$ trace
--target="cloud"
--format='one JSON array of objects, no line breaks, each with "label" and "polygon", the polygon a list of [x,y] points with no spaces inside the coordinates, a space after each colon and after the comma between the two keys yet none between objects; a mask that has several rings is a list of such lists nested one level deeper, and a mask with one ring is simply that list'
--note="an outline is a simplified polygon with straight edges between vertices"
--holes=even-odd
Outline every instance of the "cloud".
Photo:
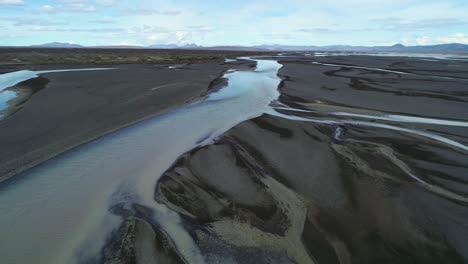
[{"label": "cloud", "polygon": [[187,26],[186,29],[187,31],[199,33],[206,33],[215,31],[210,27],[204,26]]},{"label": "cloud", "polygon": [[264,38],[269,40],[271,42],[265,42],[255,43],[256,45],[269,44],[275,44],[275,42],[281,42],[285,40],[288,40],[293,39],[296,37],[295,34],[283,33],[265,33],[267,34],[263,34],[263,36]]},{"label": "cloud", "polygon": [[142,42],[148,44],[179,44],[177,45],[185,44],[189,43],[192,39],[193,35],[192,36],[192,32],[184,31],[177,31],[173,32],[163,32],[150,34],[145,37],[144,38]]},{"label": "cloud", "polygon": [[62,32],[72,32],[79,33],[77,32],[90,33],[115,33],[117,32],[122,33],[126,31],[125,29],[121,28],[58,28],[53,30],[53,31]]},{"label": "cloud", "polygon": [[133,34],[144,34],[144,35],[148,34],[161,33],[166,33],[170,31],[166,28],[157,26],[143,25],[144,26],[139,26],[130,28],[128,31],[128,33]]},{"label": "cloud", "polygon": [[22,0],[0,0],[0,5],[23,5],[24,3],[24,1]]},{"label": "cloud", "polygon": [[458,34],[453,34],[446,36],[438,38],[438,40],[442,43],[455,43],[468,44],[468,34],[460,33],[456,33]]},{"label": "cloud", "polygon": [[1,23],[10,24],[11,26],[19,31],[27,32],[28,31],[49,31],[53,30],[53,26],[64,26],[69,24],[67,22],[48,20],[49,19],[30,17],[12,17],[6,16],[8,17],[0,17]]},{"label": "cloud", "polygon": [[444,36],[419,36],[413,39],[409,39],[407,38],[402,41],[405,45],[427,45],[444,44],[457,43],[464,44],[468,44],[468,34],[460,33],[454,33],[456,34],[451,34]]},{"label": "cloud", "polygon": [[28,28],[31,31],[48,31],[49,29],[48,27],[44,26],[32,26]]},{"label": "cloud", "polygon": [[415,43],[418,45],[427,45],[434,44],[434,42],[433,38],[426,36],[420,36],[422,37],[418,37],[415,39]]},{"label": "cloud", "polygon": [[94,24],[112,24],[116,23],[116,20],[115,20],[111,18],[99,18],[97,19],[90,20],[87,22]]},{"label": "cloud", "polygon": [[55,26],[66,25],[69,23],[64,22],[52,21],[44,19],[38,18],[17,17],[16,17],[10,17],[9,19],[10,21],[14,21],[14,26]]},{"label": "cloud", "polygon": [[176,16],[182,13],[179,10],[163,11],[156,9],[128,9],[123,12],[123,15],[139,15],[148,16],[152,15],[171,16]]},{"label": "cloud", "polygon": [[375,29],[381,30],[398,31],[403,31],[401,30],[410,31],[416,31],[428,29],[443,28],[449,28],[458,26],[462,26],[467,24],[467,22],[456,18],[444,18],[424,19],[420,20],[410,19],[388,18],[382,19],[374,19],[369,22],[379,25]]},{"label": "cloud", "polygon": [[110,44],[112,45],[117,46],[143,46],[143,44],[137,42],[131,41],[122,41],[114,43]]},{"label": "cloud", "polygon": [[33,25],[28,28],[28,29],[32,31],[40,31],[57,32],[61,32],[82,33],[101,33],[99,34],[106,33],[117,33],[122,34],[127,32],[127,30],[123,28],[59,28],[41,25]]},{"label": "cloud", "polygon": [[192,34],[191,32],[183,31],[178,31],[174,33],[177,41],[177,43],[186,43],[192,39]]},{"label": "cloud", "polygon": [[337,31],[329,28],[303,28],[298,30],[299,32],[310,33],[329,33]]},{"label": "cloud", "polygon": [[50,13],[54,12],[55,11],[55,7],[54,7],[50,5],[44,5],[40,7],[39,10],[43,12]]},{"label": "cloud", "polygon": [[119,33],[121,38],[128,39],[132,39],[133,42],[140,43],[145,45],[156,44],[185,44],[190,43],[193,39],[193,35],[199,35],[203,34],[198,31],[186,30],[174,30],[167,28],[156,26],[144,25],[137,27],[133,27],[129,29],[124,32]]},{"label": "cloud", "polygon": [[81,3],[72,3],[62,7],[61,6],[62,10],[72,12],[91,12],[96,11],[96,9],[93,5],[89,5]]},{"label": "cloud", "polygon": [[42,5],[38,10],[47,13],[68,12],[92,12],[96,11],[96,9],[94,5],[90,5],[87,1],[79,0],[62,0],[59,4],[55,5]]},{"label": "cloud", "polygon": [[115,4],[115,1],[113,0],[96,0],[96,4],[106,6],[110,6]]}]

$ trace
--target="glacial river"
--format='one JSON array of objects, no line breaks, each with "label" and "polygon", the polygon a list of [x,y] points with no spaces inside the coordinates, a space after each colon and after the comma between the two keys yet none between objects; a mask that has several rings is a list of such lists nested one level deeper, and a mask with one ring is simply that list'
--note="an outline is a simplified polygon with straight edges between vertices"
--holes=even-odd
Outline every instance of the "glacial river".
[{"label": "glacial river", "polygon": [[[413,134],[465,151],[468,147],[459,143],[434,134],[366,121],[355,121],[317,120],[275,112],[271,105],[279,96],[277,88],[281,80],[276,74],[282,65],[273,60],[257,60],[257,69],[250,71],[236,71],[227,73],[223,76],[228,79],[228,85],[219,91],[211,94],[204,100],[147,120],[76,148],[23,173],[0,185],[0,263],[79,263],[99,260],[100,251],[111,234],[122,222],[122,218],[111,213],[111,208],[117,205],[128,209],[137,204],[151,209],[153,219],[170,238],[184,259],[191,263],[204,263],[204,258],[196,244],[184,229],[179,214],[154,200],[154,191],[159,178],[173,163],[181,155],[197,147],[212,143],[226,131],[244,121],[267,113],[290,119],[320,123],[371,126]],[[360,116],[366,119],[386,120],[397,118],[393,116]],[[418,119],[419,123],[436,123],[440,121]],[[283,111],[294,113],[297,109],[283,107]],[[332,113],[336,116],[346,116],[346,113]],[[445,124],[440,120],[441,125],[461,125],[457,123]],[[436,189],[442,195],[452,195]]]}]

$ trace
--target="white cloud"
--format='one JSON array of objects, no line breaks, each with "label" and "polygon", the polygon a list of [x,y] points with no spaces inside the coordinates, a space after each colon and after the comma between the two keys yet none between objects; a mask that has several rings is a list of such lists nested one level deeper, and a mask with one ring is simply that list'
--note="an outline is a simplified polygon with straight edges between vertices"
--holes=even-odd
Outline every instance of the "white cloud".
[{"label": "white cloud", "polygon": [[[176,31],[174,32],[155,32],[142,37],[145,39],[142,42],[146,44],[185,44],[189,43],[192,39],[192,33],[188,31]],[[136,37],[141,39],[141,35],[133,35]]]},{"label": "white cloud", "polygon": [[96,0],[96,4],[106,6],[110,6],[115,4],[115,1],[113,0]]},{"label": "white cloud", "polygon": [[434,43],[434,42],[433,38],[426,36],[421,36],[423,37],[418,37],[415,39],[415,43],[418,45],[429,45]]},{"label": "white cloud", "polygon": [[48,13],[65,12],[92,12],[96,11],[96,10],[95,6],[89,4],[85,1],[79,0],[63,0],[57,5],[42,5],[39,9],[40,11]]},{"label": "white cloud", "polygon": [[425,45],[446,44],[453,43],[468,44],[468,34],[461,33],[457,33],[455,34],[451,34],[444,36],[419,36],[413,39],[409,38],[407,38],[403,39],[402,43],[406,45]]},{"label": "white cloud", "polygon": [[116,23],[116,20],[110,17],[100,17],[102,18],[93,19],[88,21],[89,23],[96,24],[112,24]]},{"label": "white cloud", "polygon": [[23,5],[24,3],[24,1],[22,0],[0,0],[0,5]]},{"label": "white cloud", "polygon": [[176,16],[180,14],[182,12],[178,10],[174,10],[162,11],[157,9],[143,8],[141,9],[128,9],[123,11],[123,15],[127,15],[146,16],[158,15],[165,16]]},{"label": "white cloud", "polygon": [[14,26],[59,26],[66,25],[69,23],[58,21],[45,19],[43,18],[39,18],[19,17],[9,17],[10,21],[14,21]]},{"label": "white cloud", "polygon": [[191,32],[183,31],[177,31],[175,34],[176,40],[177,38],[177,43],[186,43],[191,40],[192,36]]},{"label": "white cloud", "polygon": [[439,41],[443,43],[455,43],[468,44],[468,34],[458,33],[456,34],[454,34],[439,38]]},{"label": "white cloud", "polygon": [[114,43],[110,44],[112,45],[121,46],[143,46],[143,44],[137,42],[129,41],[122,41]]},{"label": "white cloud", "polygon": [[50,5],[44,5],[39,8],[40,11],[50,13],[55,11],[55,7],[54,7]]},{"label": "white cloud", "polygon": [[29,28],[32,31],[48,31],[49,29],[49,28],[45,26],[36,25]]},{"label": "white cloud", "polygon": [[374,30],[405,31],[417,31],[426,29],[447,28],[455,27],[460,26],[467,24],[467,22],[460,19],[447,17],[443,18],[424,19],[420,20],[412,18],[410,19],[404,19],[389,17],[385,18],[374,19],[370,21],[372,24],[376,24],[377,26]]},{"label": "white cloud", "polygon": [[77,12],[91,12],[96,11],[96,9],[93,5],[89,5],[81,3],[70,3],[72,4],[65,5],[63,8],[64,11]]}]

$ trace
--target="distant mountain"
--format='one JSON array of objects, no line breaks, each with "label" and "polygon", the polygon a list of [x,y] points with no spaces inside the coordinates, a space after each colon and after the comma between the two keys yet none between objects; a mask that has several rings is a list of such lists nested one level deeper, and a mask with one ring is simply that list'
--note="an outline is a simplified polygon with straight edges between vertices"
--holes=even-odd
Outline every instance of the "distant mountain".
[{"label": "distant mountain", "polygon": [[284,50],[294,51],[297,50],[306,50],[310,49],[311,46],[301,46],[283,45],[274,44],[270,45],[257,45],[252,47],[256,49],[269,50],[279,50],[277,51]]},{"label": "distant mountain", "polygon": [[468,52],[468,45],[456,43],[450,44],[427,45],[423,46],[405,46],[401,44],[397,44],[390,46],[359,46],[341,45],[319,46],[300,46],[278,45],[264,45],[254,46],[254,48],[276,51],[342,51],[351,51],[362,52],[366,51],[399,52]]},{"label": "distant mountain", "polygon": [[81,48],[85,47],[77,44],[66,43],[56,42],[51,42],[53,43],[48,43],[37,45],[33,45],[30,47],[36,47],[53,48]]},{"label": "distant mountain", "polygon": [[263,50],[267,50],[250,46],[212,46],[210,47],[204,47],[201,49],[212,50],[222,50],[239,51],[250,51]]},{"label": "distant mountain", "polygon": [[82,48],[90,48],[107,49],[141,49],[145,48],[144,46],[130,45],[107,45],[103,46],[87,46]]},{"label": "distant mountain", "polygon": [[402,49],[407,48],[405,46],[399,43],[394,45],[388,48],[392,49]]},{"label": "distant mountain", "polygon": [[191,44],[180,45],[174,44],[155,44],[146,46],[146,48],[163,49],[199,49],[204,47],[195,44],[191,43]]},{"label": "distant mountain", "polygon": [[188,49],[193,49],[204,48],[201,46],[197,45],[193,43],[189,44],[188,44],[181,46],[179,46],[179,48]]},{"label": "distant mountain", "polygon": [[179,46],[175,44],[155,44],[147,46],[146,45],[147,48],[162,49],[175,49],[179,48]]},{"label": "distant mountain", "polygon": [[30,46],[33,47],[56,48],[104,48],[127,49],[191,49],[214,50],[225,50],[248,51],[340,51],[363,52],[375,51],[382,52],[426,52],[430,53],[439,52],[451,52],[455,53],[460,52],[468,52],[468,45],[458,43],[418,46],[406,46],[401,44],[397,44],[390,46],[362,46],[340,45],[319,46],[307,45],[282,45],[276,44],[266,45],[244,46],[235,45],[231,46],[201,46],[194,44],[176,45],[178,44],[155,44],[146,46],[116,45],[87,47],[76,44],[54,42],[45,44]]},{"label": "distant mountain", "polygon": [[431,52],[468,52],[468,45],[456,43],[452,43],[450,44],[444,44],[425,46],[415,46],[405,47],[404,50],[412,51]]}]

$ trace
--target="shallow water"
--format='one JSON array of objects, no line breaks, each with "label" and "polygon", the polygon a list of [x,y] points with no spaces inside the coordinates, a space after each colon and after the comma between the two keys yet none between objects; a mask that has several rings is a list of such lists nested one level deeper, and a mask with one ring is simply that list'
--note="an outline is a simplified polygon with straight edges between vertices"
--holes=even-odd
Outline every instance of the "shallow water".
[{"label": "shallow water", "polygon": [[[5,91],[0,92],[0,112],[8,107],[8,102],[12,99],[16,97],[16,92],[7,90]],[[0,117],[1,119],[1,115],[0,113]]]}]

